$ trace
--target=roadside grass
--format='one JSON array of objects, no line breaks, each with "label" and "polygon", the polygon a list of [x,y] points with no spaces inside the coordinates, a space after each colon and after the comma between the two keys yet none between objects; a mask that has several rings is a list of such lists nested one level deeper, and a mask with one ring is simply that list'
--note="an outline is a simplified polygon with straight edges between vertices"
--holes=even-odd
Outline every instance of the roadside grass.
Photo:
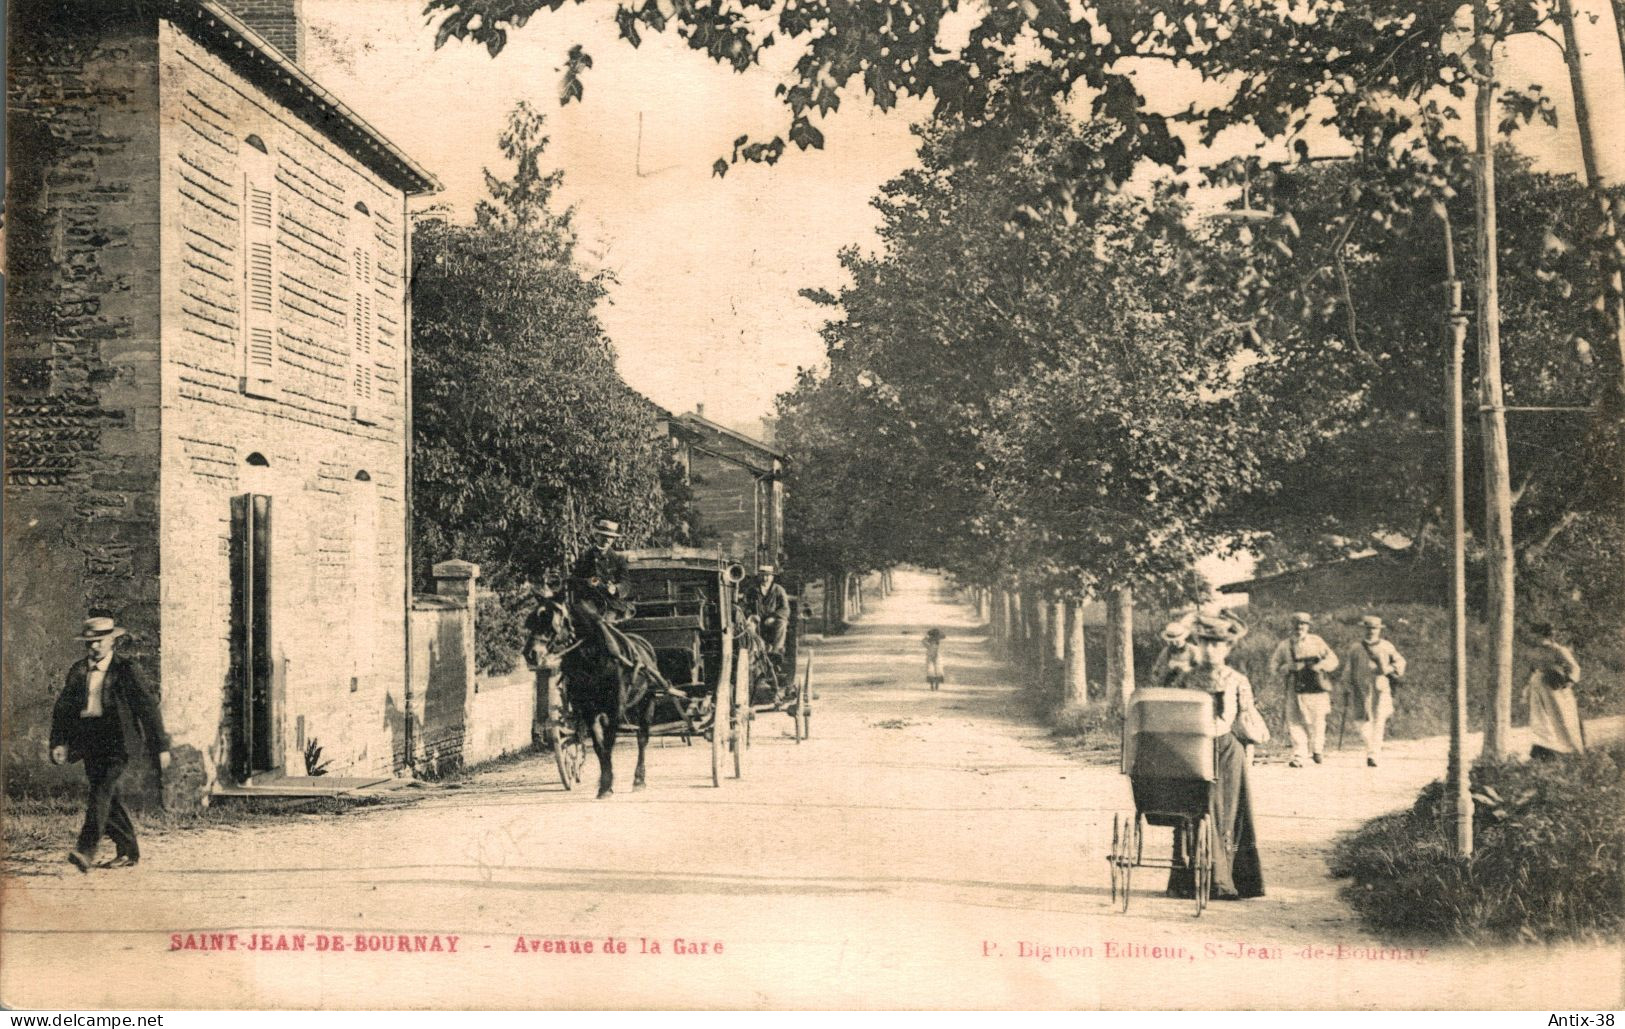
[{"label": "roadside grass", "polygon": [[1342,894],[1372,929],[1387,936],[1472,943],[1618,938],[1625,923],[1625,896],[1619,881],[1625,854],[1625,744],[1615,744],[1576,758],[1547,762],[1483,764],[1471,771],[1474,806],[1474,854],[1463,861],[1453,857],[1449,841],[1451,819],[1445,783],[1435,782],[1424,788],[1410,810],[1379,817],[1338,842],[1331,861],[1333,875],[1350,880]]},{"label": "roadside grass", "polygon": [[[1416,604],[1384,606],[1385,634],[1407,658],[1407,676],[1395,692],[1395,713],[1388,726],[1389,739],[1409,739],[1448,734],[1450,725],[1450,612],[1435,606]],[[1105,629],[1094,625],[1086,629],[1085,661],[1092,699],[1088,705],[1063,705],[1056,670],[1041,684],[1031,664],[1007,658],[1023,674],[1029,706],[1059,736],[1074,740],[1082,750],[1116,754],[1122,719],[1105,700]],[[1286,727],[1286,689],[1268,670],[1273,648],[1289,632],[1291,611],[1253,607],[1242,612],[1251,630],[1236,649],[1230,663],[1248,677],[1273,738],[1256,752],[1258,761],[1284,760],[1290,749]],[[1625,647],[1620,639],[1600,638],[1577,641],[1575,649],[1584,674],[1575,694],[1586,717],[1625,713]],[[1469,729],[1482,730],[1487,709],[1488,631],[1481,623],[1469,623]],[[1341,657],[1363,637],[1359,619],[1369,608],[1348,606],[1317,614],[1316,630]],[[1337,750],[1340,734],[1345,748],[1360,748],[1357,711],[1345,714],[1341,669],[1335,676],[1334,708],[1328,722],[1328,749]],[[1161,645],[1158,636],[1164,620],[1146,611],[1135,630],[1136,682],[1144,683]],[[1515,641],[1515,680],[1512,711],[1513,725],[1527,725],[1528,711],[1524,681],[1539,655],[1532,641],[1521,636]]]},{"label": "roadside grass", "polygon": [[[352,798],[271,798],[235,799],[195,810],[171,811],[155,807],[130,810],[139,837],[158,836],[169,832],[217,827],[258,825],[303,818],[340,816],[361,810],[412,802],[417,793],[400,796],[367,796]],[[7,796],[0,814],[0,834],[6,859],[36,855],[42,851],[67,851],[74,843],[85,815],[83,786],[76,790],[37,791],[28,794]]]}]

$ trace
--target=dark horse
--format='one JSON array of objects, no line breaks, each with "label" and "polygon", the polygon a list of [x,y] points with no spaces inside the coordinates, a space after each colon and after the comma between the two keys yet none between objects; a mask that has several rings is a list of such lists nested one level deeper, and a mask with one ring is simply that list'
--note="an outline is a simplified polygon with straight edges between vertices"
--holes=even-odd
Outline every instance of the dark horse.
[{"label": "dark horse", "polygon": [[560,598],[545,598],[527,623],[526,658],[533,668],[554,661],[559,662],[563,681],[560,697],[568,699],[578,724],[587,725],[600,767],[599,799],[613,793],[613,750],[621,726],[628,721],[637,729],[638,756],[633,785],[634,791],[645,788],[645,753],[650,736],[655,706],[667,686],[658,673],[654,649],[643,638],[623,633],[636,665],[630,666],[607,650],[600,634],[587,626],[579,634],[569,604]]}]

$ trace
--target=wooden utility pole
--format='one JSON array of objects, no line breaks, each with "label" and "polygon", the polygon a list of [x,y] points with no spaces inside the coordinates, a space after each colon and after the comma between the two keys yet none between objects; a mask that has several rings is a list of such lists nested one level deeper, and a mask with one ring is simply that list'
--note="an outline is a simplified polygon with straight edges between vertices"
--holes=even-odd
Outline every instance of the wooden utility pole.
[{"label": "wooden utility pole", "polygon": [[1494,155],[1495,127],[1494,37],[1491,31],[1486,0],[1474,0],[1474,16],[1480,78],[1475,105],[1477,254],[1478,258],[1478,347],[1480,390],[1479,406],[1483,443],[1486,513],[1486,564],[1490,634],[1490,701],[1483,746],[1484,757],[1501,758],[1508,752],[1513,679],[1514,593],[1515,557],[1512,544],[1512,499],[1500,356],[1500,325]]},{"label": "wooden utility pole", "polygon": [[1086,675],[1083,607],[1085,601],[1075,598],[1065,600],[1064,618],[1065,624],[1063,699],[1067,704],[1081,706],[1087,704],[1089,700]]}]

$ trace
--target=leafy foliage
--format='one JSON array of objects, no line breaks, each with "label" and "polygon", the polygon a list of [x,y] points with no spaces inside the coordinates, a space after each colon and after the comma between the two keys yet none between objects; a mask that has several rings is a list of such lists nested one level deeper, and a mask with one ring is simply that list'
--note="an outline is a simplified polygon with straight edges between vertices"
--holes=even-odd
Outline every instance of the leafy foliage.
[{"label": "leafy foliage", "polygon": [[[1447,516],[1446,438],[1449,403],[1443,386],[1449,351],[1444,325],[1446,238],[1439,215],[1470,225],[1472,202],[1449,184],[1465,185],[1467,170],[1457,161],[1439,173],[1449,199],[1432,203],[1379,190],[1385,172],[1364,161],[1254,172],[1252,202],[1274,213],[1268,221],[1244,224],[1250,264],[1243,277],[1260,332],[1245,374],[1271,403],[1276,418],[1303,441],[1303,457],[1274,467],[1275,487],[1232,507],[1236,531],[1269,530],[1254,544],[1301,556],[1333,556],[1368,548],[1375,537],[1426,539]],[[1601,292],[1608,271],[1593,252],[1569,243],[1602,230],[1595,197],[1570,177],[1536,173],[1516,151],[1502,149],[1499,176],[1502,328],[1508,344],[1502,370],[1509,405],[1564,409],[1514,413],[1511,453],[1519,539],[1537,541],[1572,510],[1614,510],[1625,500],[1617,482],[1622,429],[1609,400],[1618,354],[1595,358],[1586,339],[1608,331],[1595,310],[1573,298]],[[1477,418],[1467,421],[1469,492],[1475,492],[1482,469]],[[1458,254],[1458,274],[1470,295],[1477,281],[1474,263]],[[1470,412],[1477,403],[1477,384],[1469,380],[1464,400]],[[1476,503],[1468,508],[1475,526],[1484,512]]]},{"label": "leafy foliage", "polygon": [[1474,803],[1474,854],[1467,861],[1453,858],[1448,833],[1450,819],[1446,786],[1438,781],[1425,788],[1410,811],[1377,819],[1340,844],[1333,859],[1333,873],[1353,880],[1344,894],[1371,927],[1386,934],[1485,943],[1506,940],[1550,941],[1571,938],[1617,937],[1625,917],[1625,896],[1619,889],[1619,870],[1625,858],[1625,747],[1616,747],[1554,762],[1482,765],[1472,771],[1471,791]]},{"label": "leafy foliage", "polygon": [[441,211],[421,220],[414,229],[414,558],[420,583],[433,563],[454,556],[482,564],[484,583],[500,591],[563,564],[586,544],[585,525],[602,514],[620,520],[631,544],[681,535],[682,503],[664,492],[675,459],[658,436],[654,406],[624,384],[594,309],[610,285],[605,273],[589,273],[577,263],[569,212],[553,213],[548,204],[562,176],[540,166],[547,142],[542,116],[521,103],[500,140],[502,154],[516,166],[510,179],[487,174],[489,200],[479,205],[473,225],[453,225]]},{"label": "leafy foliage", "polygon": [[1110,126],[1076,125],[1057,115],[989,150],[955,123],[941,123],[922,134],[921,167],[887,184],[878,199],[885,251],[871,258],[849,250],[841,258],[854,283],[837,295],[808,294],[845,312],[825,325],[829,375],[804,374],[797,390],[780,399],[781,439],[792,456],[792,538],[846,538],[843,557],[858,552],[873,562],[914,561],[951,569],[966,582],[994,582],[1015,571],[1028,583],[1077,590],[1100,584],[1186,579],[1193,557],[1219,543],[1203,521],[1225,497],[1260,484],[1260,451],[1291,446],[1266,429],[1261,407],[1238,392],[1232,368],[1246,337],[1224,281],[1193,284],[1188,273],[1198,241],[1168,231],[1185,213],[1171,193],[1088,201],[1096,192],[1080,189],[1073,219],[1012,218],[1007,198],[1049,176],[1062,153],[1112,135]]}]

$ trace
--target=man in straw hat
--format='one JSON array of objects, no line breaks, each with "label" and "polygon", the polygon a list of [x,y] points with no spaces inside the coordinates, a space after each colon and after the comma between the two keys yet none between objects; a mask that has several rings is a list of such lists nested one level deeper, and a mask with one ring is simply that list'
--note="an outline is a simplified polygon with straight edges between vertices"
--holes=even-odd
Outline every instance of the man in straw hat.
[{"label": "man in straw hat", "polygon": [[1194,648],[1189,644],[1190,620],[1177,620],[1167,624],[1161,634],[1161,639],[1164,645],[1153,665],[1151,672],[1151,685],[1161,687],[1176,685],[1181,677],[1191,669],[1194,659]]},{"label": "man in straw hat", "polygon": [[1308,612],[1297,612],[1292,615],[1293,634],[1278,645],[1272,655],[1271,668],[1274,674],[1283,681],[1287,694],[1287,724],[1293,744],[1293,755],[1288,767],[1302,768],[1307,757],[1318,764],[1323,762],[1326,720],[1332,706],[1327,676],[1338,669],[1341,661],[1323,639],[1309,630],[1314,620]]},{"label": "man in straw hat", "polygon": [[1383,745],[1387,723],[1393,712],[1392,689],[1405,673],[1406,661],[1393,644],[1382,637],[1384,621],[1374,614],[1366,614],[1361,620],[1365,638],[1348,649],[1345,662],[1345,688],[1350,692],[1343,703],[1355,705],[1362,722],[1361,733],[1366,745],[1366,764],[1376,768]]},{"label": "man in straw hat", "polygon": [[630,600],[629,566],[626,558],[614,549],[615,541],[621,538],[620,523],[607,518],[597,518],[590,529],[592,545],[581,554],[572,567],[569,578],[572,617],[581,631],[592,631],[597,634],[607,652],[629,668],[635,666],[637,661],[623,635],[612,627],[607,616],[623,617],[632,611]]},{"label": "man in straw hat", "polygon": [[758,569],[756,578],[746,593],[747,610],[758,618],[759,632],[771,655],[778,659],[784,656],[790,611],[789,599],[784,587],[775,581],[776,569],[773,564],[761,564]]},{"label": "man in straw hat", "polygon": [[76,845],[66,858],[82,872],[89,872],[102,836],[113,839],[117,852],[109,867],[129,867],[139,863],[140,853],[133,823],[118,794],[118,782],[139,742],[158,756],[161,769],[170,766],[169,739],[164,729],[160,710],[135,664],[115,653],[116,643],[126,633],[111,617],[88,617],[77,639],[86,643],[88,654],[69,669],[66,683],[53,708],[49,756],[54,764],[83,761],[89,787],[85,819]]}]

